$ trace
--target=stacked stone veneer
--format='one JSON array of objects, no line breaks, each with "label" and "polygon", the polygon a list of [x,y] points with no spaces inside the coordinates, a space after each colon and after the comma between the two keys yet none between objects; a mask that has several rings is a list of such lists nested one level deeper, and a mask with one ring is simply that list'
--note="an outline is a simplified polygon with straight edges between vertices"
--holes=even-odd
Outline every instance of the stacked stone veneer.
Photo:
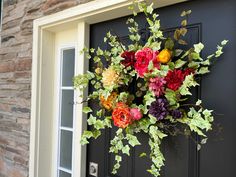
[{"label": "stacked stone veneer", "polygon": [[28,177],[30,130],[30,113],[31,91],[31,74],[32,52],[32,38],[33,20],[49,14],[51,14],[90,0],[4,0],[3,3],[1,36],[0,53],[0,177]]}]

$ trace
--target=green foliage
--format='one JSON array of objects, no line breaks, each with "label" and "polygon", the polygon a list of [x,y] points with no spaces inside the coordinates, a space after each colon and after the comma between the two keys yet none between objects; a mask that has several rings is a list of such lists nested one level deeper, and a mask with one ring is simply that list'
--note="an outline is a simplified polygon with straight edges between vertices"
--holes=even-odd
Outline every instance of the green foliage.
[{"label": "green foliage", "polygon": [[163,165],[164,167],[164,163],[165,159],[162,153],[160,148],[161,140],[162,139],[167,136],[167,135],[163,133],[159,130],[158,131],[158,127],[153,125],[153,126],[150,127],[149,132],[150,137],[149,140],[149,145],[151,150],[150,157],[152,161],[151,169],[146,170],[150,173],[155,176],[155,177],[160,176],[160,172]]},{"label": "green foliage", "polygon": [[147,155],[147,154],[143,152],[143,154],[142,152],[139,156],[140,158],[148,156]]},{"label": "green foliage", "polygon": [[174,47],[174,41],[170,38],[168,38],[165,43],[165,48],[170,49],[168,50],[172,50]]},{"label": "green foliage", "polygon": [[183,95],[192,95],[192,94],[189,89],[192,87],[198,86],[199,85],[194,79],[193,74],[187,76],[186,77],[182,85],[179,90],[180,90],[180,94]]},{"label": "green foliage", "polygon": [[178,59],[175,63],[175,68],[178,68],[176,69],[183,67],[187,62],[180,59]]},{"label": "green foliage", "polygon": [[140,143],[137,138],[136,136],[129,134],[126,135],[126,139],[127,139],[129,144],[133,147],[138,146],[136,145],[140,145]]},{"label": "green foliage", "polygon": [[201,43],[197,43],[199,44],[194,44],[194,51],[199,54],[203,49],[204,47],[205,46]]},{"label": "green foliage", "polygon": [[145,105],[150,106],[153,101],[154,103],[155,99],[156,101],[154,93],[150,91],[147,91],[146,96],[145,94],[144,99]]},{"label": "green foliage", "polygon": [[213,120],[212,110],[204,109],[202,108],[201,104],[201,100],[198,100],[196,104],[196,106],[201,107],[197,110],[193,107],[191,107],[189,111],[183,119],[179,119],[178,121],[182,123],[186,124],[189,126],[190,130],[195,132],[200,136],[206,137],[204,131],[208,131],[212,129],[212,123],[214,119]]},{"label": "green foliage", "polygon": [[94,78],[95,78],[95,74],[91,72],[88,71],[87,73],[82,75],[83,74],[78,75],[73,78],[73,83],[75,88],[82,92],[88,85],[89,81]]},{"label": "green foliage", "polygon": [[116,174],[118,169],[120,168],[120,164],[122,161],[122,157],[118,155],[116,155],[115,158],[116,163],[115,164],[112,171],[112,174]]},{"label": "green foliage", "polygon": [[205,74],[210,72],[208,68],[209,67],[201,67],[197,72],[197,74]]},{"label": "green foliage", "polygon": [[83,110],[83,112],[87,114],[88,113],[92,112],[92,109],[89,107],[84,107]]},{"label": "green foliage", "polygon": [[93,133],[90,131],[84,131],[82,136],[81,139],[81,144],[84,145],[89,143],[88,140],[89,139],[92,137],[93,137]]},{"label": "green foliage", "polygon": [[178,96],[177,98],[177,93],[174,91],[170,89],[166,89],[165,94],[165,96],[168,101],[171,107],[172,106],[173,106],[177,104],[178,100],[177,101]]},{"label": "green foliage", "polygon": [[188,11],[184,11],[181,13],[181,17],[187,16],[191,14],[193,12],[190,10],[186,10]]},{"label": "green foliage", "polygon": [[[210,68],[216,59],[223,54],[223,47],[227,44],[228,40],[223,40],[217,47],[217,51],[204,58],[202,55],[204,46],[201,42],[186,50],[182,45],[188,45],[185,37],[188,31],[188,20],[191,10],[183,11],[181,14],[182,19],[180,27],[175,30],[174,35],[164,39],[161,28],[159,16],[153,9],[153,4],[147,5],[146,2],[135,0],[135,3],[129,8],[134,12],[134,17],[128,19],[127,22],[131,44],[127,46],[123,44],[122,38],[119,37],[114,30],[109,31],[104,38],[104,42],[109,45],[107,51],[99,47],[89,49],[85,47],[80,53],[86,57],[93,60],[94,66],[94,72],[89,71],[84,74],[78,75],[73,78],[74,87],[80,91],[82,98],[84,89],[91,85],[93,92],[88,95],[82,103],[89,101],[94,101],[99,104],[100,108],[96,111],[85,105],[82,111],[89,115],[87,122],[90,127],[90,131],[85,130],[81,138],[81,144],[88,144],[91,138],[97,139],[102,133],[101,131],[106,128],[113,128],[113,121],[115,121],[114,110],[125,108],[120,112],[122,120],[131,119],[129,124],[124,126],[120,126],[110,143],[110,147],[109,152],[115,154],[115,161],[112,173],[116,174],[121,165],[123,154],[129,156],[132,148],[141,145],[137,137],[138,133],[145,133],[149,135],[148,142],[150,149],[150,154],[143,152],[138,156],[150,158],[152,163],[150,167],[147,171],[156,177],[160,176],[160,172],[165,160],[161,150],[161,143],[164,138],[169,135],[174,135],[183,134],[187,136],[191,136],[191,132],[194,132],[203,138],[197,143],[198,151],[207,141],[207,132],[212,129],[212,124],[214,120],[211,110],[203,108],[201,99],[194,104],[185,104],[191,94],[191,89],[199,85],[197,81],[199,76],[210,72]],[[124,61],[135,58],[123,57],[123,52],[136,52],[146,47],[150,48],[153,52],[150,58],[154,59],[148,62],[147,72],[142,76],[138,75],[138,69],[133,65],[125,66]],[[159,120],[150,113],[149,109],[152,104],[158,97],[155,89],[163,89],[160,98],[166,99],[168,103],[167,114],[165,121]],[[145,44],[146,45],[142,45],[139,25],[135,20],[136,12],[137,7],[145,15],[150,35]],[[176,90],[172,90],[167,87],[167,79],[165,78],[169,71],[177,70],[183,73],[182,77],[184,81],[181,80],[180,87]],[[119,77],[118,82],[113,82],[109,85],[104,84],[104,80],[113,79],[108,76],[106,79],[103,72],[108,68],[112,68]],[[171,114],[175,111],[182,113],[182,117],[178,118]],[[142,115],[140,120],[135,120],[134,111]],[[114,107],[107,110],[104,101]],[[122,102],[124,107],[116,107],[117,102]],[[113,101],[110,96],[115,92],[117,95]],[[157,79],[157,83],[155,83],[151,86],[151,79]],[[163,79],[163,87],[158,81],[159,78]],[[164,55],[157,54],[163,49],[169,49],[160,53]],[[177,44],[181,44],[179,48],[176,48]],[[135,87],[135,89],[130,89],[130,87]]]},{"label": "green foliage", "polygon": [[121,92],[119,96],[118,95],[118,100],[122,102],[127,102],[129,97],[129,93],[127,92]]}]

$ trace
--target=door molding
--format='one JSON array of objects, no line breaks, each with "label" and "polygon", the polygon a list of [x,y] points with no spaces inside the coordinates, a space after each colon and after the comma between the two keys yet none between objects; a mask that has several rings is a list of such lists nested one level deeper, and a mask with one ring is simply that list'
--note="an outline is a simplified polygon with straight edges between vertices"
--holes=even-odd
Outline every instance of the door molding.
[{"label": "door molding", "polygon": [[[53,177],[53,167],[50,163],[53,158],[52,151],[53,141],[52,132],[54,111],[53,95],[55,94],[53,88],[55,87],[54,82],[55,78],[52,73],[55,63],[49,59],[55,58],[54,52],[55,50],[55,33],[73,28],[76,28],[78,33],[77,41],[78,51],[77,50],[78,61],[77,65],[82,66],[77,69],[77,74],[82,74],[87,70],[88,62],[83,55],[78,52],[86,46],[89,47],[89,25],[129,15],[132,13],[128,10],[128,6],[132,4],[132,0],[95,0],[84,4],[82,4],[57,13],[34,20],[33,27],[33,44],[32,67],[31,104],[31,118],[30,143],[29,177]],[[75,177],[85,177],[86,171],[86,147],[82,147],[79,143],[81,135],[84,129],[86,129],[86,119],[81,119],[84,117],[82,110],[83,105],[79,104],[77,106],[77,118],[75,124],[78,128],[76,132],[77,138],[76,140],[78,152],[75,156],[78,157],[76,173]],[[161,0],[157,3],[154,3],[154,7],[157,8],[182,2],[187,1],[188,0]],[[86,95],[87,91],[83,94]]]}]

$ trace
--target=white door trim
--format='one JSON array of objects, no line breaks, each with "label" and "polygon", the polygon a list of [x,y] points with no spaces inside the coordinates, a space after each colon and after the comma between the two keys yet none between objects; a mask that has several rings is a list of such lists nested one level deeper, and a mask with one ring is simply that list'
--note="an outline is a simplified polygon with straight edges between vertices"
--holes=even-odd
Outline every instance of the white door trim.
[{"label": "white door trim", "polygon": [[[52,109],[50,113],[50,104],[54,104],[51,102],[45,103],[45,97],[53,97],[53,84],[49,84],[49,92],[45,92],[45,85],[47,86],[50,82],[45,80],[45,74],[44,69],[56,63],[50,62],[48,64],[48,59],[54,57],[54,47],[55,33],[67,29],[76,27],[78,32],[78,51],[86,46],[89,47],[89,24],[92,24],[124,16],[132,14],[128,8],[128,7],[132,2],[132,0],[95,0],[84,4],[82,4],[54,14],[43,17],[34,21],[33,30],[33,48],[32,71],[31,109],[31,119],[30,144],[29,177],[52,177],[51,175],[43,176],[40,171],[40,164],[44,162],[40,159],[43,151],[46,153],[45,157],[50,156],[52,153],[50,147],[45,147],[46,141],[51,142],[50,135],[46,136],[45,135],[43,126],[47,125],[49,130],[54,121],[50,121],[45,125],[45,117],[53,116]],[[78,109],[75,125],[79,127],[75,133],[77,137],[77,149],[79,149],[78,154],[75,154],[75,157],[78,157],[77,162],[76,177],[85,177],[86,167],[86,148],[79,145],[79,140],[83,130],[86,129],[86,123],[83,118],[82,109],[83,105],[77,105],[77,111]],[[84,60],[86,56],[78,54],[78,66],[77,73],[84,73],[86,70],[88,65],[87,60]],[[186,0],[155,0],[154,7],[161,7],[181,2],[188,1]],[[46,80],[55,79],[56,78],[46,78]],[[44,142],[43,146],[40,142]],[[46,107],[48,103],[49,107]]]}]

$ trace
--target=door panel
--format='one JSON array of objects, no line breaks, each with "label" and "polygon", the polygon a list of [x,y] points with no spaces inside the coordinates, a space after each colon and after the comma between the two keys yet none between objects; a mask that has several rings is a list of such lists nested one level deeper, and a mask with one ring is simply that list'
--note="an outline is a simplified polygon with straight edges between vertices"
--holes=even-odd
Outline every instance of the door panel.
[{"label": "door panel", "polygon": [[[235,34],[236,26],[236,3],[232,0],[219,1],[207,0],[197,0],[158,9],[165,36],[173,35],[173,31],[181,22],[179,15],[183,10],[191,9],[193,12],[190,18],[190,24],[188,27],[188,34],[186,37],[189,46],[201,41],[206,44],[206,49],[202,56],[206,56],[215,50],[216,44],[225,39],[229,39],[230,43],[227,47],[223,56],[212,68],[212,73],[201,79],[201,88],[193,90],[194,96],[190,102],[196,101],[197,98],[202,98],[206,106],[210,109],[214,109],[217,114],[216,119],[217,124],[223,127],[223,131],[219,133],[219,128],[209,134],[209,142],[204,146],[200,152],[197,151],[196,145],[192,139],[187,139],[181,136],[175,137],[168,137],[163,143],[162,148],[166,159],[165,166],[162,171],[162,177],[235,177],[236,173],[233,166],[236,155],[235,151],[233,150],[236,146],[236,137],[233,126],[236,122],[234,111],[236,94],[235,95],[236,83],[236,71],[233,66],[236,66],[235,51],[232,46],[236,46],[236,38]],[[151,164],[146,158],[139,158],[139,154],[143,152],[148,152],[147,135],[143,134],[138,135],[142,145],[132,150],[130,158],[124,155],[121,169],[117,175],[113,175],[110,173],[114,164],[112,155],[108,153],[110,141],[113,138],[116,128],[109,130],[105,130],[100,138],[94,141],[92,140],[88,147],[87,161],[98,163],[99,167],[99,177],[151,177],[146,170]],[[105,50],[108,46],[103,43],[103,38],[109,30],[118,34],[125,44],[129,43],[127,37],[128,31],[125,23],[127,18],[126,17],[93,25],[91,25],[90,42],[91,47],[95,48],[98,46]],[[147,37],[148,33],[145,32],[144,16],[140,15],[137,18],[143,33],[142,37],[144,41]],[[96,110],[98,103],[93,102],[89,105]],[[193,133],[192,137],[196,141],[198,138]],[[93,70],[93,63],[90,63],[90,69]],[[90,177],[88,172],[86,176]]]}]

